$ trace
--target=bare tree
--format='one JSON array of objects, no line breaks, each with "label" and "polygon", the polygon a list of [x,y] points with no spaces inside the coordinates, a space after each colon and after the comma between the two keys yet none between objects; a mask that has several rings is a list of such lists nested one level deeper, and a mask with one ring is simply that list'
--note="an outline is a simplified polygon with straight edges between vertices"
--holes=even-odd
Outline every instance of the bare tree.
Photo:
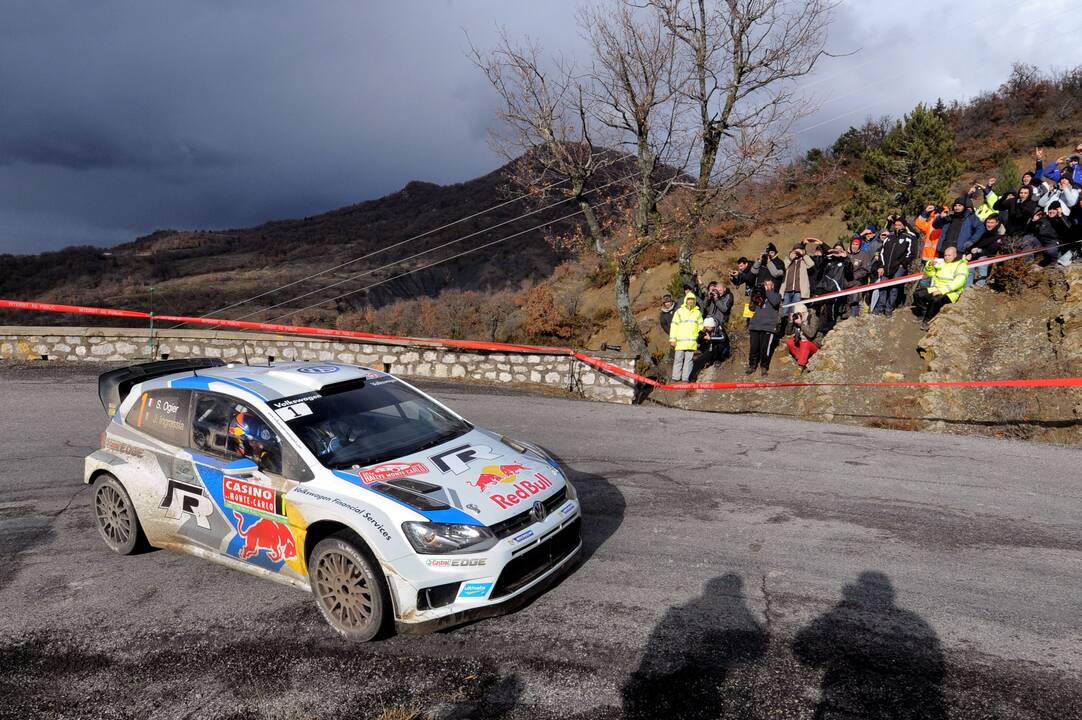
[{"label": "bare tree", "polygon": [[[695,193],[692,222],[698,229],[711,211],[735,215],[740,190],[757,173],[778,163],[789,148],[792,124],[812,110],[793,81],[810,73],[824,54],[825,32],[835,1],[829,0],[648,0],[676,41],[689,79],[683,90],[697,113],[698,174],[692,185]],[[683,239],[679,259],[681,272],[690,277],[696,232],[690,232]]]},{"label": "bare tree", "polygon": [[[487,56],[474,49],[474,59],[500,96],[504,134],[497,137],[497,146],[511,159],[525,150],[525,154],[515,165],[515,182],[539,193],[554,192],[575,200],[586,223],[582,235],[585,246],[611,265],[616,278],[616,306],[627,343],[649,368],[657,370],[632,309],[629,292],[630,278],[643,251],[658,239],[652,231],[659,201],[665,196],[676,174],[671,168],[662,172],[662,161],[671,154],[677,121],[674,41],[655,16],[645,24],[635,9],[621,2],[614,14],[585,11],[579,14],[596,55],[592,67],[580,72],[573,64],[561,58],[546,66],[535,44],[516,45],[503,33],[499,47]],[[613,232],[621,205],[613,203],[613,198],[633,197],[633,233]],[[615,184],[618,189],[599,196],[594,189]]]},{"label": "bare tree", "polygon": [[[672,234],[674,224],[660,222],[659,205],[676,187],[694,192],[693,208],[682,228],[681,267],[690,270],[693,237],[718,200],[735,197],[740,186],[763,166],[780,157],[791,122],[802,114],[792,80],[810,71],[822,53],[822,33],[830,7],[830,0],[811,0],[798,7],[796,0],[649,0],[642,6],[631,0],[610,0],[604,5],[579,12],[579,21],[593,53],[592,63],[583,69],[559,56],[546,65],[536,44],[517,45],[502,33],[499,46],[489,54],[473,49],[473,57],[501,98],[502,133],[496,146],[509,158],[524,156],[516,165],[515,182],[539,194],[556,193],[575,201],[584,216],[583,244],[609,264],[615,275],[615,303],[627,344],[650,369],[657,370],[631,306],[629,283],[645,250]],[[623,224],[613,217],[612,193],[600,197],[593,191],[626,172],[627,189],[616,197],[630,197],[628,216]],[[684,174],[698,155],[698,178]]]},{"label": "bare tree", "polygon": [[603,233],[595,204],[602,198],[592,197],[597,181],[619,159],[615,153],[595,143],[591,130],[593,119],[592,97],[588,76],[581,74],[575,64],[562,56],[547,64],[540,58],[540,47],[528,40],[522,44],[514,43],[504,30],[500,32],[500,45],[488,55],[471,46],[473,59],[500,96],[502,129],[493,134],[493,145],[512,165],[512,183],[534,194],[540,201],[557,197],[573,201],[582,212],[594,252],[604,254]]}]

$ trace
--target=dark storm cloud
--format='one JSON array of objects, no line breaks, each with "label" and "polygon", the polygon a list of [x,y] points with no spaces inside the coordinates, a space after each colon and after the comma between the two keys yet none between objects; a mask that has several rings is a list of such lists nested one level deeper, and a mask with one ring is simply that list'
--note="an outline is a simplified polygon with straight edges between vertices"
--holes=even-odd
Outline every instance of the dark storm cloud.
[{"label": "dark storm cloud", "polygon": [[[114,244],[158,228],[237,228],[270,219],[303,216],[386,194],[414,179],[443,183],[462,181],[489,172],[502,163],[485,138],[495,116],[496,99],[467,57],[465,30],[480,48],[493,45],[498,24],[517,36],[530,33],[548,51],[583,56],[583,45],[574,22],[576,2],[509,3],[496,0],[290,3],[273,0],[100,1],[0,0],[0,251],[33,252],[77,243]],[[853,1],[840,7],[830,43],[833,50],[863,49],[858,56],[829,61],[808,81],[823,107],[800,123],[795,141],[803,147],[830,142],[841,130],[870,116],[902,114],[918,99],[963,98],[1001,83],[1013,58],[1041,58],[1051,17],[1070,18],[1068,0],[1052,0],[1038,5],[984,2],[943,17],[938,2],[919,0],[902,5]],[[1061,67],[1082,62],[1073,44],[1058,44],[1056,60]],[[937,16],[950,28],[931,31]]]}]

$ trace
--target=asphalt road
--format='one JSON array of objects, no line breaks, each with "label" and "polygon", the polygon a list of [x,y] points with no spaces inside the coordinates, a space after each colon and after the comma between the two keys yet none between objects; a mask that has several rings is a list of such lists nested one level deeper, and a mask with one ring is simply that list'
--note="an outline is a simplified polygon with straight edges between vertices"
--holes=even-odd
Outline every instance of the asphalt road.
[{"label": "asphalt road", "polygon": [[539,442],[557,453],[573,473],[584,505],[586,557],[562,582],[517,613],[426,636],[405,636],[367,645],[349,645],[330,634],[307,594],[168,551],[123,558],[108,552],[94,530],[81,480],[82,457],[96,447],[105,419],[96,397],[95,369],[0,368],[0,717],[187,718],[435,717],[446,718],[1079,718],[1082,707],[1082,450],[978,438],[851,428],[771,418],[701,414],[652,406],[626,407],[465,386],[431,385],[432,392],[478,423]]}]

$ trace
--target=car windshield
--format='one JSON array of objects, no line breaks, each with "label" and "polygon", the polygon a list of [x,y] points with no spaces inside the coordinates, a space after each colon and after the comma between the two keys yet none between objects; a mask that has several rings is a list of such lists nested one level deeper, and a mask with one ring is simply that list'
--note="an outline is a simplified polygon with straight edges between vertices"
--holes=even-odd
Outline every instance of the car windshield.
[{"label": "car windshield", "polygon": [[290,428],[323,465],[330,468],[344,468],[369,465],[420,451],[458,437],[471,429],[471,425],[394,379],[387,378],[364,383],[356,382],[352,388],[330,394],[299,396],[294,400],[287,398],[273,403]]}]

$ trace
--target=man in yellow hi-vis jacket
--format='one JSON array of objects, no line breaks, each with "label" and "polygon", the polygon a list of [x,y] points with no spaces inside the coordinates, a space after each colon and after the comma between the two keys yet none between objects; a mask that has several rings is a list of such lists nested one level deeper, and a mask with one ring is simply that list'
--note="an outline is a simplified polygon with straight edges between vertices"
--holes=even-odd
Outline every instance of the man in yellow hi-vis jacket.
[{"label": "man in yellow hi-vis jacket", "polygon": [[965,286],[969,271],[968,262],[963,258],[959,258],[956,247],[948,246],[944,251],[944,258],[928,261],[923,272],[931,279],[928,288],[920,287],[915,291],[913,301],[914,312],[922,318],[921,328],[927,331],[929,322],[946,304],[957,302]]},{"label": "man in yellow hi-vis jacket", "polygon": [[698,336],[704,325],[704,320],[694,293],[689,291],[685,293],[684,302],[672,317],[669,336],[671,345],[675,351],[672,374],[672,382],[685,382],[689,380],[692,368],[694,353],[698,346]]}]

